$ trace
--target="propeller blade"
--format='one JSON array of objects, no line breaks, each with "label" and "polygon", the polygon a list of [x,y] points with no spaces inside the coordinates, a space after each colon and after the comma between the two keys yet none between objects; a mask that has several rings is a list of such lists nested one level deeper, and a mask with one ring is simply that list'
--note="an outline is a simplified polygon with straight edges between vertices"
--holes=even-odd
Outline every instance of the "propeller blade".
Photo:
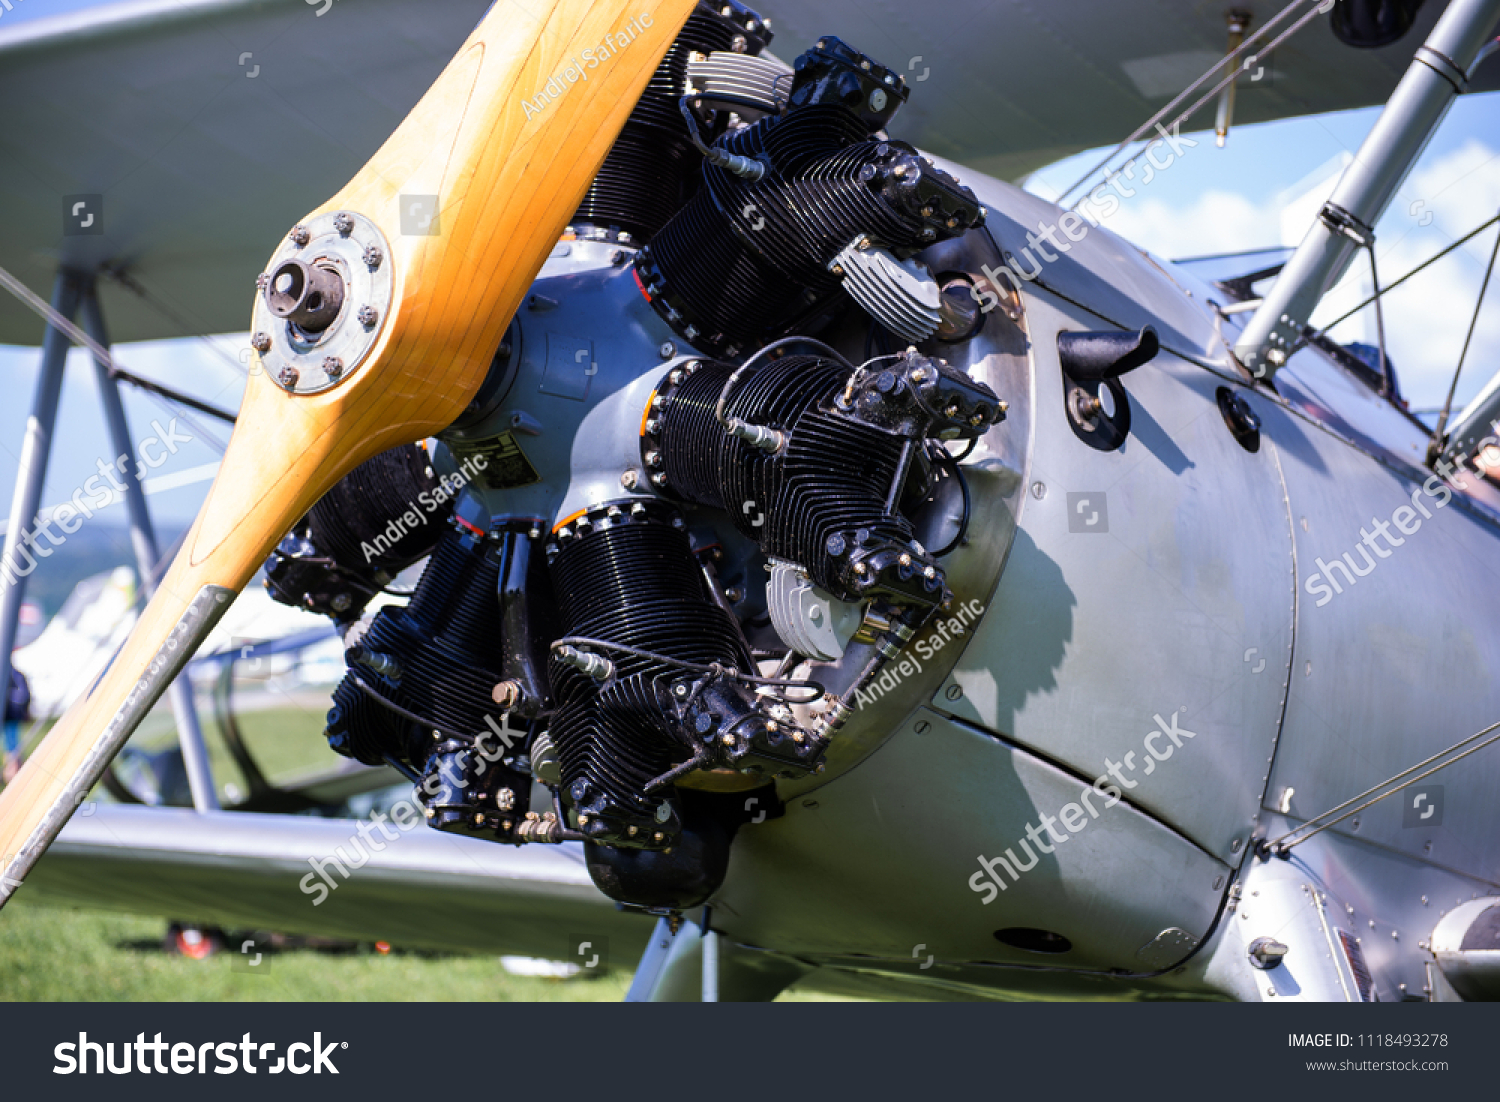
[{"label": "propeller blade", "polygon": [[[385,449],[441,431],[461,413],[482,383],[506,326],[579,203],[651,75],[695,6],[695,0],[538,0],[525,6],[496,3],[416,107],[347,187],[303,221],[273,257],[268,283],[256,301],[256,318],[308,325],[304,343],[269,340],[248,383],[238,422],[214,485],[176,560],[118,656],[91,691],[71,707],[0,797],[0,907],[10,897],[140,721],[283,535],[347,471]],[[321,292],[366,298],[330,304]]]}]

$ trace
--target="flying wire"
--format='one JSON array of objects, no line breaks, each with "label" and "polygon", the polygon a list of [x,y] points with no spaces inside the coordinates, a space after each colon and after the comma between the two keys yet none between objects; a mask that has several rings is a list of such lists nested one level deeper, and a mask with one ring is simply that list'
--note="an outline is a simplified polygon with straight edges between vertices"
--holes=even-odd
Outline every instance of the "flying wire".
[{"label": "flying wire", "polygon": [[1486,269],[1469,327],[1446,398],[1429,443],[1428,458],[1429,463],[1434,462],[1444,443],[1445,432],[1460,375],[1477,325],[1485,297],[1500,251],[1500,233],[1497,233],[1496,242]]},{"label": "flying wire", "polygon": [[[1249,36],[1239,47],[1217,62],[1195,81],[1133,132],[1102,160],[1091,168],[1056,199],[1058,205],[1116,157],[1165,118],[1195,91],[1214,76],[1227,63],[1234,63],[1258,44],[1258,40],[1268,33],[1304,3],[1313,3],[1315,7],[1255,56],[1267,55],[1321,11],[1324,0],[1294,0]],[[1230,74],[1189,108],[1174,119],[1173,127],[1184,122],[1240,75],[1240,65],[1232,64]],[[1141,154],[1137,153],[1115,171],[1120,171],[1132,164]]]},{"label": "flying wire", "polygon": [[[1309,820],[1271,842],[1262,843],[1262,852],[1279,855],[1287,853],[1292,848],[1393,794],[1409,783],[1420,780],[1459,761],[1485,747],[1500,740],[1500,733],[1474,745],[1468,745],[1500,729],[1500,723],[1495,723],[1355,796],[1341,804]],[[1415,776],[1410,775],[1466,745],[1470,747],[1464,752]],[[1389,786],[1389,790],[1361,803],[1356,802]],[[1356,803],[1354,807],[1337,818],[1319,823]],[[1318,822],[1317,827],[1301,837],[1288,841]]]},{"label": "flying wire", "polygon": [[3,268],[0,268],[0,284],[20,301],[74,343],[85,348],[100,362],[111,377],[120,379],[143,390],[168,412],[179,416],[222,454],[227,448],[215,435],[207,431],[182,409],[175,409],[163,403],[177,402],[231,423],[235,420],[234,415],[124,370],[117,365],[110,350],[95,340],[81,328],[33,292],[20,280]]}]

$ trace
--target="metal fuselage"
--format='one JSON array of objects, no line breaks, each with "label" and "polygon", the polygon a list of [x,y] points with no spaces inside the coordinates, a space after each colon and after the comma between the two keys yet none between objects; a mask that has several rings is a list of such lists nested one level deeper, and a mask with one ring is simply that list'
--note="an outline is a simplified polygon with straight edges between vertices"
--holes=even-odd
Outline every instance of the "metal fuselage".
[{"label": "metal fuselage", "polygon": [[[1471,472],[1459,490],[1430,481],[1421,429],[1316,349],[1299,353],[1277,377],[1278,394],[1249,387],[1226,354],[1237,333],[1213,308],[1223,293],[1093,227],[987,319],[976,338],[937,351],[990,385],[1011,410],[964,465],[974,496],[968,542],[945,561],[957,608],[983,609],[977,620],[952,614],[914,639],[881,697],[864,702],[838,739],[823,777],[780,785],[786,812],[738,833],[728,880],[714,900],[714,924],[743,957],[802,967],[819,963],[947,989],[1111,995],[1155,988],[1253,998],[1397,998],[1426,988],[1424,940],[1446,910],[1496,889],[1497,845],[1490,816],[1500,759],[1482,754],[1439,776],[1441,813],[1414,820],[1395,796],[1270,862],[1251,855],[1256,838],[1275,837],[1500,717],[1500,603],[1491,580],[1500,498]],[[531,485],[485,487],[460,510],[560,519],[591,504],[650,493],[640,468],[641,415],[665,371],[692,354],[647,305],[613,246],[580,240],[559,245],[518,319],[513,378],[481,426],[447,438],[459,447],[506,432],[537,474]],[[1092,449],[1069,430],[1057,334],[1149,324],[1161,335],[1162,354],[1124,379],[1134,419],[1129,439],[1113,452]],[[1012,186],[960,171],[989,209],[988,227],[922,256],[935,271],[992,272],[1060,211]],[[691,515],[732,549],[723,577],[759,601],[759,561],[721,517]],[[1246,398],[1263,423],[1260,450],[1250,453],[1232,436],[1215,395],[1224,386]],[[1264,935],[1290,945],[1285,964],[1266,972],[1251,966],[1245,946]],[[1406,506],[1390,538],[1361,538]],[[819,677],[838,690],[838,667],[819,667]],[[844,347],[858,361],[863,330]]]}]

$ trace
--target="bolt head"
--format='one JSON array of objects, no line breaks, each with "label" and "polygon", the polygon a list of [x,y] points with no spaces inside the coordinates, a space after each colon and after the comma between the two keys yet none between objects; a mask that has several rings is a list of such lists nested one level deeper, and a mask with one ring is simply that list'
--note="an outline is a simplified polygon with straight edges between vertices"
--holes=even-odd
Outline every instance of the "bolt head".
[{"label": "bolt head", "polygon": [[379,312],[374,307],[366,305],[359,310],[357,317],[360,323],[367,328],[373,328],[379,320]]},{"label": "bolt head", "polygon": [[662,344],[659,349],[659,354],[662,359],[670,359],[676,355],[676,347],[673,342],[667,341]]},{"label": "bolt head", "polygon": [[344,364],[341,358],[334,356],[328,356],[324,360],[322,365],[326,373],[332,378],[339,378],[342,374],[344,370]]},{"label": "bolt head", "polygon": [[626,490],[634,490],[638,486],[639,480],[639,472],[633,467],[624,471],[620,477],[621,486]]},{"label": "bolt head", "polygon": [[263,354],[269,352],[272,347],[272,340],[270,336],[263,332],[257,332],[252,336],[251,343],[253,349],[257,352]]},{"label": "bolt head", "polygon": [[310,232],[305,225],[297,224],[290,232],[289,237],[292,242],[299,247],[306,246],[310,240]]},{"label": "bolt head", "polygon": [[377,246],[371,245],[364,250],[363,257],[364,262],[372,271],[378,269],[382,264],[384,257],[383,251]]},{"label": "bolt head", "polygon": [[342,236],[349,236],[352,232],[354,228],[354,220],[352,216],[347,213],[341,212],[335,216],[334,221],[335,227]]},{"label": "bolt head", "polygon": [[300,377],[299,373],[295,367],[287,365],[280,370],[277,377],[281,385],[289,389],[296,386]]}]

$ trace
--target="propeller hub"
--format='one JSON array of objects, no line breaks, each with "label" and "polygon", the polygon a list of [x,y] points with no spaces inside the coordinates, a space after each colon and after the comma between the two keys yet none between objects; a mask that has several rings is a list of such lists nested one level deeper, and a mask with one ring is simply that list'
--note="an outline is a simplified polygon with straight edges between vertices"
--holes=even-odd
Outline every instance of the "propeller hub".
[{"label": "propeller hub", "polygon": [[393,265],[385,262],[390,246],[375,223],[356,212],[340,211],[313,216],[286,237],[259,278],[252,323],[252,347],[259,356],[259,367],[284,390],[300,396],[325,391],[351,377],[375,346],[393,306]]},{"label": "propeller hub", "polygon": [[291,321],[307,333],[320,333],[326,330],[339,315],[345,296],[344,281],[336,271],[310,264],[293,257],[275,269],[265,289],[266,302],[273,316]]}]

